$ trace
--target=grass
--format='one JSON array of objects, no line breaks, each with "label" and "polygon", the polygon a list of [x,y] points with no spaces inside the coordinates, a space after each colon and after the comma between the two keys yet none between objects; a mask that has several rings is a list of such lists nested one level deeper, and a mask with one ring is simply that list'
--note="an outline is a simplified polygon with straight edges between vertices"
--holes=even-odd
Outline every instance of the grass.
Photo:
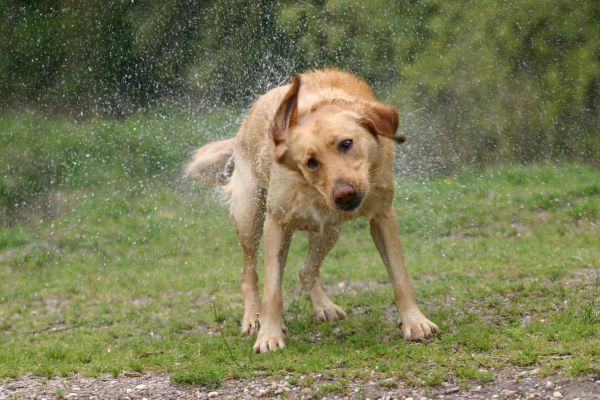
[{"label": "grass", "polygon": [[[65,204],[50,217],[15,219],[0,230],[0,378],[32,373],[45,376],[79,373],[92,376],[130,371],[156,371],[172,373],[172,380],[214,387],[227,378],[290,374],[293,381],[312,372],[335,380],[313,388],[316,396],[344,390],[338,383],[354,379],[393,378],[424,386],[437,386],[450,379],[465,383],[491,381],[496,370],[506,367],[539,367],[544,373],[576,375],[600,372],[600,170],[578,165],[505,166],[429,180],[398,179],[396,202],[408,266],[423,311],[444,330],[441,335],[424,343],[404,343],[397,327],[391,289],[384,268],[370,240],[366,220],[346,225],[341,239],[323,265],[324,280],[335,301],[350,314],[345,321],[316,325],[308,300],[299,288],[298,271],[307,247],[305,234],[297,234],[290,251],[285,279],[286,351],[263,355],[251,354],[252,339],[238,335],[242,308],[238,285],[241,254],[228,214],[217,195],[177,176],[188,151],[178,156],[169,149],[169,168],[163,174],[136,172],[134,178],[110,168],[107,184],[97,184],[98,165],[89,165],[90,183],[60,182],[43,192],[47,199],[60,192]],[[118,154],[107,166],[125,162],[126,154]],[[116,126],[125,130],[129,121]],[[26,164],[12,153],[10,158]],[[179,143],[191,143],[189,136]]]}]

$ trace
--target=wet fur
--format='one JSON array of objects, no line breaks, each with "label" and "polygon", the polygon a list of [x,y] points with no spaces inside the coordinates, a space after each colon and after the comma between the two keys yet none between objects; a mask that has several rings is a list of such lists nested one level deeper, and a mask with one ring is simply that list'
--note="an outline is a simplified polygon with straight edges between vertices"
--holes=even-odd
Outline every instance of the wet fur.
[{"label": "wet fur", "polygon": [[[393,284],[397,308],[405,340],[422,340],[439,329],[418,309],[406,271],[392,203],[394,188],[392,170],[394,143],[401,143],[403,138],[396,136],[398,116],[394,108],[377,101],[366,83],[352,74],[334,69],[326,69],[295,76],[290,84],[273,89],[259,98],[251,109],[234,138],[208,144],[198,150],[187,168],[188,174],[209,185],[223,185],[230,198],[231,217],[236,227],[243,253],[244,264],[241,274],[241,286],[245,309],[242,321],[242,333],[249,334],[258,330],[254,351],[264,352],[283,347],[285,327],[282,314],[281,282],[290,240],[295,229],[309,231],[309,250],[300,274],[301,281],[310,298],[316,317],[323,321],[345,318],[345,312],[331,301],[323,290],[319,272],[321,262],[335,243],[344,222],[362,216],[369,219],[372,237],[388,271]],[[265,237],[264,245],[265,275],[263,302],[259,300],[256,266],[258,247],[263,233]],[[360,206],[348,210],[342,209],[340,204],[349,198]],[[341,143],[350,140],[350,150],[342,150]]]}]

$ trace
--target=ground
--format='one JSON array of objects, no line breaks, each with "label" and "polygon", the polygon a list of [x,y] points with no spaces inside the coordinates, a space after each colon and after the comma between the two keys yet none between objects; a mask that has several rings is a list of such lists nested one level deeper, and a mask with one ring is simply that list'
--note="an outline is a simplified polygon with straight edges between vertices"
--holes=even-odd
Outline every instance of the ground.
[{"label": "ground", "polygon": [[[398,178],[395,204],[408,267],[421,308],[443,331],[424,343],[405,343],[396,323],[392,292],[382,263],[369,237],[367,221],[350,222],[323,267],[323,280],[334,301],[348,312],[348,319],[332,323],[316,324],[306,296],[300,289],[298,271],[308,245],[305,235],[297,235],[291,248],[285,278],[286,350],[258,356],[250,351],[253,339],[238,335],[242,311],[238,280],[241,258],[236,237],[219,194],[199,187],[178,175],[184,159],[172,158],[168,174],[145,166],[142,160],[165,160],[146,151],[123,152],[123,157],[141,157],[139,166],[110,173],[111,159],[72,175],[60,185],[12,209],[0,231],[0,398],[91,397],[151,398],[216,396],[220,398],[258,396],[320,397],[505,398],[547,397],[592,398],[599,393],[600,355],[600,170],[582,165],[501,166],[479,171],[467,170],[447,178]],[[65,162],[87,159],[83,156],[67,152]],[[131,146],[148,142],[142,137],[127,144]]]},{"label": "ground", "polygon": [[349,381],[342,393],[336,388],[334,379],[326,374],[304,375],[296,382],[290,383],[290,375],[277,379],[263,377],[250,380],[229,380],[211,391],[197,385],[174,383],[167,374],[127,373],[116,377],[108,376],[88,378],[77,375],[66,378],[41,379],[32,375],[0,383],[0,399],[16,398],[25,399],[57,398],[76,399],[96,399],[111,398],[134,399],[165,399],[169,398],[188,399],[247,399],[258,398],[273,399],[277,398],[298,399],[316,398],[397,399],[548,399],[590,400],[600,398],[600,376],[581,376],[575,379],[560,377],[541,377],[538,369],[527,369],[510,368],[497,372],[493,381],[487,384],[464,386],[451,381],[437,387],[428,389],[406,386],[399,380],[379,377],[375,373],[369,380]]}]

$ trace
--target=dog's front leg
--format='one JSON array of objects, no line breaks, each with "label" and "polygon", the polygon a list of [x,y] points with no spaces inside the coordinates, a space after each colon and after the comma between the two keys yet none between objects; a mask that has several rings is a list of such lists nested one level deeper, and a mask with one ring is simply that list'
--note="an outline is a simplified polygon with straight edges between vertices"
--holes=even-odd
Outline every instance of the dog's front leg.
[{"label": "dog's front leg", "polygon": [[253,351],[262,353],[275,350],[284,347],[284,323],[283,318],[282,281],[285,264],[293,231],[278,223],[267,213],[264,226],[264,261],[265,265],[262,313],[260,320],[260,327],[256,341],[253,347]]},{"label": "dog's front leg", "polygon": [[397,229],[394,209],[390,208],[376,215],[370,222],[370,232],[376,246],[385,264],[394,287],[395,300],[405,340],[421,340],[440,330],[437,325],[427,319],[420,310],[416,302],[415,298],[405,266],[400,238]]}]

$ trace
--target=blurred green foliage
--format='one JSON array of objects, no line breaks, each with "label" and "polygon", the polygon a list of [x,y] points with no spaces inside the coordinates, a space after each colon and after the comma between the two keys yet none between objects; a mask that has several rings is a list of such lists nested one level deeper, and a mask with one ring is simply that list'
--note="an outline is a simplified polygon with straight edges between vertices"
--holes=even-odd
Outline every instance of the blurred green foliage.
[{"label": "blurred green foliage", "polygon": [[180,110],[169,108],[136,114],[124,119],[101,117],[87,121],[22,113],[16,115],[0,116],[0,172],[0,225],[19,219],[18,210],[49,206],[53,207],[52,193],[75,193],[120,185],[139,187],[159,179],[163,182],[172,182],[183,176],[183,165],[191,155],[193,149],[222,135],[222,131],[235,132],[240,111],[223,107],[216,111],[192,115]]},{"label": "blurred green foliage", "polygon": [[227,104],[248,105],[259,93],[288,80],[293,72],[334,64],[360,74],[376,87],[381,96],[399,107],[403,116],[402,128],[414,145],[411,152],[436,160],[433,173],[446,173],[464,165],[481,165],[506,161],[526,162],[547,159],[575,159],[599,164],[600,153],[600,3],[595,0],[446,1],[438,0],[406,1],[373,0],[367,3],[354,0],[269,1],[259,0],[254,2],[177,0],[155,1],[91,0],[83,3],[72,0],[25,1],[0,0],[0,108],[6,110],[30,108],[76,115],[124,116],[144,109],[153,103],[173,100],[208,106]]}]

